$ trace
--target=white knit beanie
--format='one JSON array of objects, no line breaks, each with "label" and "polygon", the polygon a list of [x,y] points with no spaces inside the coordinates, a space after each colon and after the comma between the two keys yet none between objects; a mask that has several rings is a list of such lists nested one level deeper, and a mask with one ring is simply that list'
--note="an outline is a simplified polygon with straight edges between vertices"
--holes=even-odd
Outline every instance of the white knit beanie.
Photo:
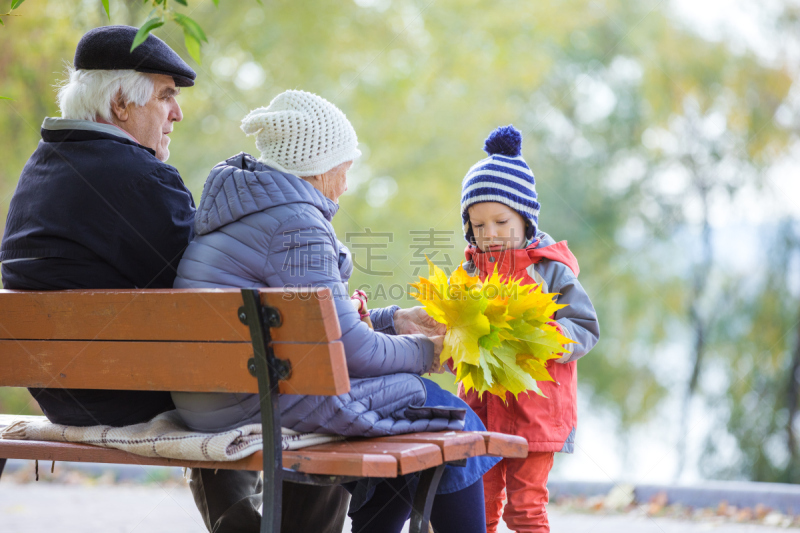
[{"label": "white knit beanie", "polygon": [[357,148],[358,141],[355,131],[343,112],[334,105],[318,95],[298,90],[288,90],[276,96],[268,106],[252,110],[242,121],[241,128],[248,135],[255,135],[257,148],[261,153],[259,161],[280,171],[303,177],[323,174],[341,164],[359,157],[361,153]]}]

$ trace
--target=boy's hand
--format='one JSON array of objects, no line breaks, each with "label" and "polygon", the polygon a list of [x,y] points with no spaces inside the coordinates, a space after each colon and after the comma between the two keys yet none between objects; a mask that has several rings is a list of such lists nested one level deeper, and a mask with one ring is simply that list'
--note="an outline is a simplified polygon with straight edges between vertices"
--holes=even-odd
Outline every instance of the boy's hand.
[{"label": "boy's hand", "polygon": [[558,333],[562,335],[563,335],[563,329],[561,325],[558,322],[554,321],[548,321],[547,324],[557,329]]},{"label": "boy's hand", "polygon": [[406,309],[400,309],[394,313],[394,327],[398,335],[413,334],[423,334],[429,337],[440,336],[446,334],[446,326],[437,322],[428,315],[422,306],[418,306]]},{"label": "boy's hand", "polygon": [[[557,362],[566,363],[570,356],[571,356],[571,352],[558,352],[555,354],[561,357]],[[553,321],[549,321],[547,324],[557,329],[559,334],[564,335],[563,327],[557,322]]]}]

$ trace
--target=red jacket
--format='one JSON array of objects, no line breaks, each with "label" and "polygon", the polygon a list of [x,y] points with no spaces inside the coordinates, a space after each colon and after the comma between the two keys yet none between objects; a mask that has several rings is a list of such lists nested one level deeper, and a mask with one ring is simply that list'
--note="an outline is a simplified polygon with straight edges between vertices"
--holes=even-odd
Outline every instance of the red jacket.
[{"label": "red jacket", "polygon": [[[530,452],[572,452],[577,421],[577,363],[574,359],[568,347],[563,360],[550,360],[547,369],[555,381],[538,383],[546,399],[532,392],[520,394],[518,399],[508,392],[505,400],[486,392],[481,399],[474,390],[466,394],[463,385],[459,383],[459,394],[478,415],[489,430],[522,436],[528,440]],[[576,278],[579,272],[578,263],[564,241],[547,246],[543,241],[553,242],[546,234],[539,234],[540,239],[523,249],[484,253],[473,247],[467,247],[465,269],[472,275],[479,274],[482,280],[497,266],[500,275],[523,279],[524,284],[543,283],[545,292],[562,292],[558,299],[559,303],[578,298],[587,302],[591,312],[585,311],[585,317],[576,317],[575,323],[568,318],[556,317],[564,334],[574,340],[587,338],[586,331],[594,333],[596,328],[582,326],[590,322],[597,326],[596,314]],[[594,335],[590,335],[591,346],[576,347],[574,351],[578,357],[589,351],[599,336],[599,327]],[[566,298],[562,289],[582,292]],[[569,284],[560,282],[569,277]],[[584,330],[577,335],[577,328]]]}]

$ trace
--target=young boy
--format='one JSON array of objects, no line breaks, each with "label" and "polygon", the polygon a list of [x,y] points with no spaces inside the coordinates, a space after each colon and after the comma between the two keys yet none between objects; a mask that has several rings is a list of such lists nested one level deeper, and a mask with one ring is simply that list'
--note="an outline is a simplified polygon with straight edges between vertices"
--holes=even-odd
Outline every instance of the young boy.
[{"label": "young boy", "polygon": [[[462,384],[458,393],[479,416],[488,430],[524,436],[529,442],[529,453],[526,459],[504,459],[483,476],[487,532],[495,533],[501,514],[511,530],[518,532],[550,532],[545,506],[548,501],[547,478],[553,464],[554,452],[572,453],[577,423],[577,360],[591,350],[599,338],[599,324],[592,304],[577,278],[579,271],[578,263],[564,241],[557,243],[547,234],[538,230],[539,208],[533,174],[521,154],[522,134],[511,125],[495,130],[486,141],[484,149],[489,155],[471,168],[462,182],[461,212],[467,246],[465,268],[470,275],[480,274],[482,280],[496,268],[502,277],[521,278],[525,284],[541,284],[544,292],[559,293],[558,304],[569,304],[553,316],[554,323],[564,335],[577,342],[565,347],[562,358],[548,362],[547,368],[554,381],[538,383],[546,398],[530,393],[520,395],[518,400],[509,392],[505,399],[486,393],[480,399],[474,389],[466,394]],[[503,513],[503,499],[507,493],[507,504]]]}]

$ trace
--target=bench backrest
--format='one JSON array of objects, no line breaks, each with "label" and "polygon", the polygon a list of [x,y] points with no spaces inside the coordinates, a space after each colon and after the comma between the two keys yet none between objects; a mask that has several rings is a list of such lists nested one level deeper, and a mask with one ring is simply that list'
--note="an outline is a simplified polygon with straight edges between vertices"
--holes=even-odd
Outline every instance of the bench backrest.
[{"label": "bench backrest", "polygon": [[[41,292],[0,290],[0,386],[135,390],[164,390],[206,392],[259,392],[257,380],[251,373],[248,362],[253,356],[250,328],[239,320],[244,297],[239,289],[166,289],[162,290],[86,290]],[[270,329],[274,356],[291,362],[291,377],[280,383],[280,393],[297,394],[336,395],[349,392],[349,382],[338,320],[329,289],[259,289],[261,305],[278,309],[282,325]]]}]

